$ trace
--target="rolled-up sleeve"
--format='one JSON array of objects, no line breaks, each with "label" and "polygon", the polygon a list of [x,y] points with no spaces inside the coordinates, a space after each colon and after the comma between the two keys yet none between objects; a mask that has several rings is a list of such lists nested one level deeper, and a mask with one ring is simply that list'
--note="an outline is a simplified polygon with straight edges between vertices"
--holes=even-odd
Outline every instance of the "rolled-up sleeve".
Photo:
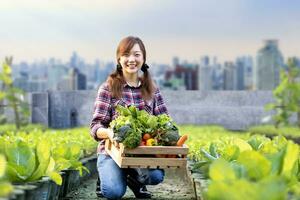
[{"label": "rolled-up sleeve", "polygon": [[90,126],[90,133],[93,138],[98,141],[99,140],[97,137],[96,133],[99,128],[108,128],[109,124],[111,121],[111,94],[108,88],[108,85],[105,83],[100,86],[98,90],[97,96],[94,105],[94,110],[91,123]]},{"label": "rolled-up sleeve", "polygon": [[162,96],[158,87],[155,92],[154,99],[154,115],[166,114],[169,115],[167,108],[165,104]]}]

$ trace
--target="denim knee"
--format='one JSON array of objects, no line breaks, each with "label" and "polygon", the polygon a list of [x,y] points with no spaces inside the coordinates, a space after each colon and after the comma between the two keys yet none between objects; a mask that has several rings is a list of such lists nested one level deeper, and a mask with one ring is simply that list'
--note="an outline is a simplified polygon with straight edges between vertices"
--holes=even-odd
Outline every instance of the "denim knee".
[{"label": "denim knee", "polygon": [[157,169],[152,171],[151,170],[150,177],[150,184],[152,185],[156,185],[162,182],[163,182],[164,178],[164,171],[159,169]]},{"label": "denim knee", "polygon": [[124,195],[126,191],[126,188],[120,187],[122,186],[115,185],[111,187],[105,187],[105,186],[101,188],[102,193],[105,198],[114,200],[119,199],[121,199]]}]

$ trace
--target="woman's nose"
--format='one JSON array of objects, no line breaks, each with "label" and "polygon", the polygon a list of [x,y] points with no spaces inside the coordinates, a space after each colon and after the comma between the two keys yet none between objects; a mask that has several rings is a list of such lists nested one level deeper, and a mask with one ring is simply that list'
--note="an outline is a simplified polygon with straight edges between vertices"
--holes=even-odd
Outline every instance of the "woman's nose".
[{"label": "woman's nose", "polygon": [[135,59],[134,55],[130,55],[128,58],[129,63],[131,61],[135,61]]}]

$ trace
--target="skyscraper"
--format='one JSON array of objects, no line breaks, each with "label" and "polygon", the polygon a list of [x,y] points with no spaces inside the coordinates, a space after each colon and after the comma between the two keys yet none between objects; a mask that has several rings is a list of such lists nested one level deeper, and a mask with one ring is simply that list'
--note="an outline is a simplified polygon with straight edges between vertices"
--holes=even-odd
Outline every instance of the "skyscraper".
[{"label": "skyscraper", "polygon": [[237,76],[237,90],[251,90],[253,87],[253,74],[252,76],[253,66],[252,57],[250,56],[241,56],[237,58],[235,63],[237,68],[236,70]]},{"label": "skyscraper", "polygon": [[254,74],[254,82],[257,90],[273,90],[280,82],[280,68],[282,68],[284,64],[283,56],[278,48],[278,41],[276,40],[265,40],[265,44],[263,48],[262,48],[258,51],[256,61],[257,61]]},{"label": "skyscraper", "polygon": [[224,90],[236,90],[237,88],[237,76],[236,67],[234,63],[232,62],[225,62],[224,65]]},{"label": "skyscraper", "polygon": [[205,56],[201,58],[201,60],[199,70],[198,74],[199,72],[198,78],[199,76],[198,83],[199,81],[198,88],[201,90],[212,90],[213,85],[213,81],[212,77],[213,73],[213,68],[211,65],[210,67],[209,58],[208,56]]}]

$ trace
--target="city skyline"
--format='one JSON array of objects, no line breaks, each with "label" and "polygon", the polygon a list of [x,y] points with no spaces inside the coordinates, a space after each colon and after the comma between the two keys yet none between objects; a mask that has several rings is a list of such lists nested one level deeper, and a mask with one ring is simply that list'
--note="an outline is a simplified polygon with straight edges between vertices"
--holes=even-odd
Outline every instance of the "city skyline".
[{"label": "city skyline", "polygon": [[115,61],[115,49],[120,39],[128,35],[139,36],[146,44],[148,62],[163,63],[171,63],[174,56],[193,62],[200,60],[201,55],[216,56],[220,62],[235,60],[237,56],[249,55],[255,57],[258,51],[263,45],[263,39],[279,39],[279,48],[282,52],[285,59],[292,56],[300,57],[300,40],[298,36],[300,32],[300,16],[299,12],[300,2],[290,1],[283,2],[267,0],[262,2],[257,0],[233,0],[224,2],[212,1],[200,1],[188,0],[184,3],[176,0],[168,0],[160,2],[151,0],[145,1],[130,0],[125,3],[119,0],[105,1],[91,1],[87,3],[82,0],[74,2],[66,1],[43,1],[31,0],[24,2],[17,0],[0,2],[0,23],[6,25],[0,31],[0,57],[3,61],[5,56],[13,55],[15,62],[25,61],[32,62],[36,60],[46,59],[53,57],[66,61],[70,58],[71,53],[75,51],[88,62],[92,62],[96,59],[107,61]]}]

